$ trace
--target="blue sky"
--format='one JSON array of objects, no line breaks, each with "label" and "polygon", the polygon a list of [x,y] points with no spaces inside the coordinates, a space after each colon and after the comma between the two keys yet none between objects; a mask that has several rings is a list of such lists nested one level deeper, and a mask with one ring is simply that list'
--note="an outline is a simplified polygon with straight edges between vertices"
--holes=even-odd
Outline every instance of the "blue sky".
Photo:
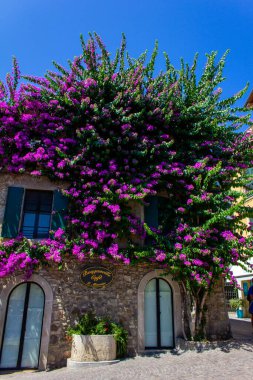
[{"label": "blue sky", "polygon": [[157,65],[158,71],[163,68],[163,51],[167,51],[174,65],[179,68],[179,61],[182,57],[191,64],[195,52],[200,53],[199,65],[203,67],[205,60],[205,53],[217,50],[220,57],[227,48],[231,50],[227,62],[225,73],[227,79],[222,85],[225,97],[232,95],[250,81],[250,88],[240,103],[244,103],[253,87],[253,56],[252,39],[253,11],[252,0],[127,0],[123,1],[117,0],[9,0],[1,2],[0,23],[0,79],[4,78],[6,73],[11,70],[11,61],[13,54],[17,57],[23,74],[43,75],[47,69],[52,68],[52,59],[64,65],[66,60],[80,54],[79,34],[83,34],[86,40],[89,32],[96,31],[103,39],[109,51],[113,53],[120,43],[122,31],[126,34],[128,50],[131,56],[135,57],[147,49],[151,52],[155,40],[159,40],[159,49],[160,53]]}]

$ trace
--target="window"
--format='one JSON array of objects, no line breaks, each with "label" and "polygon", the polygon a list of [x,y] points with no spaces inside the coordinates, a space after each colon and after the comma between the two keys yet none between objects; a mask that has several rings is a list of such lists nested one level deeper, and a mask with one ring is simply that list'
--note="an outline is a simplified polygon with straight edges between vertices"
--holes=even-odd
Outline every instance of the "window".
[{"label": "window", "polygon": [[253,168],[248,168],[246,171],[247,175],[249,175],[253,176]]},{"label": "window", "polygon": [[26,190],[25,193],[22,223],[20,231],[25,237],[30,238],[37,238],[39,239],[48,237],[50,228],[53,196],[53,192],[49,191]]},{"label": "window", "polygon": [[253,218],[249,218],[249,229],[251,232],[252,234],[253,228]]},{"label": "window", "polygon": [[248,179],[249,181],[246,186],[246,191],[253,190],[253,181],[251,180],[253,176],[253,168],[250,168],[246,170],[246,174],[251,177]]},{"label": "window", "polygon": [[146,205],[144,209],[144,219],[148,226],[152,228],[158,228],[161,223],[163,222],[164,214],[165,212],[166,214],[166,206],[168,199],[164,197],[158,196],[149,196],[145,198]]},{"label": "window", "polygon": [[225,284],[224,290],[225,296],[226,304],[228,311],[232,311],[232,309],[229,302],[230,299],[234,299],[238,298],[238,289],[237,289],[233,286],[235,285]]},{"label": "window", "polygon": [[[168,198],[160,196],[148,196],[144,199],[146,204],[144,208],[144,220],[147,225],[151,228],[157,229],[162,226],[163,227],[162,234],[165,235],[167,234],[170,228],[171,223],[173,220],[173,214],[174,212],[171,206]],[[150,245],[152,242],[152,238],[148,235],[145,240],[145,245]]]},{"label": "window", "polygon": [[6,204],[1,236],[7,238],[14,238],[21,232],[26,238],[35,238],[40,239],[48,237],[50,230],[56,230],[59,228],[65,228],[65,218],[67,207],[67,199],[60,190],[48,191],[24,189],[25,188],[12,186],[8,188]]}]

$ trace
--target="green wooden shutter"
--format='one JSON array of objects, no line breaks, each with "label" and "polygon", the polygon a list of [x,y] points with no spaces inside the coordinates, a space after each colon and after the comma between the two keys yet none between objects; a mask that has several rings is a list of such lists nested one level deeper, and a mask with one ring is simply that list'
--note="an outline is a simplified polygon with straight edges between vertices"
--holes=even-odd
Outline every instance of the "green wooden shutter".
[{"label": "green wooden shutter", "polygon": [[65,228],[65,226],[66,222],[64,218],[66,215],[68,201],[67,197],[63,195],[61,191],[57,190],[54,191],[53,204],[53,212],[52,216],[51,229],[55,231],[59,228]]},{"label": "green wooden shutter", "polygon": [[168,202],[168,198],[162,196],[158,196],[158,225],[162,225],[162,221],[163,223],[164,221],[165,214],[166,216],[168,212],[167,208]]},{"label": "green wooden shutter", "polygon": [[8,190],[6,205],[5,209],[4,220],[2,230],[2,237],[11,238],[13,238],[17,236],[19,231],[19,227],[22,207],[22,205],[24,194],[24,188],[18,187],[9,187]]},{"label": "green wooden shutter", "polygon": [[154,196],[149,196],[145,198],[145,202],[149,203],[149,205],[144,207],[144,220],[145,222],[149,227],[158,228],[158,197]]}]

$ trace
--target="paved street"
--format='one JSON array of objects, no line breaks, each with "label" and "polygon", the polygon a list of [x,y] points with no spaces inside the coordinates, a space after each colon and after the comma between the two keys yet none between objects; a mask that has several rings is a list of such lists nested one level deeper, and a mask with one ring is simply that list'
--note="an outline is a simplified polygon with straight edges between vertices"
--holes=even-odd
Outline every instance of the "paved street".
[{"label": "paved street", "polygon": [[189,380],[193,379],[200,380],[207,379],[244,380],[248,380],[252,378],[253,338],[252,329],[249,319],[245,320],[231,319],[231,326],[235,339],[217,348],[202,352],[188,351],[170,352],[150,357],[138,357],[124,360],[117,364],[108,366],[77,369],[70,369],[64,368],[48,372],[27,372],[4,374],[1,375],[1,380],[7,379],[12,380],[78,380],[82,379],[89,380],[131,380],[144,379],[153,380],[158,379]]}]

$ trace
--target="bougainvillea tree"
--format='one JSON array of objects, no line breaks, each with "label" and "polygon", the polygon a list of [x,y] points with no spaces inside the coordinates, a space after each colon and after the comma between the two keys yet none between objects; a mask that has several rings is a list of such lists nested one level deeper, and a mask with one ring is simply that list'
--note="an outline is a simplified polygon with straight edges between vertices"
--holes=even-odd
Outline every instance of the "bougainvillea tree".
[{"label": "bougainvillea tree", "polygon": [[[206,65],[198,80],[196,70],[197,58],[191,67],[182,62],[180,70],[176,70],[165,54],[166,70],[154,76],[154,68],[157,51],[156,46],[150,60],[146,61],[145,53],[137,59],[130,58],[126,51],[124,37],[121,47],[112,60],[100,39],[95,33],[86,44],[81,38],[82,55],[70,62],[68,70],[55,62],[56,72],[48,71],[44,78],[28,77],[27,82],[18,87],[19,71],[15,59],[13,76],[7,75],[6,83],[0,83],[0,171],[16,174],[28,173],[35,177],[46,176],[52,180],[68,182],[68,188],[63,192],[69,200],[65,227],[51,232],[50,238],[39,241],[31,241],[21,236],[0,243],[0,276],[7,276],[21,269],[29,275],[36,267],[53,262],[63,265],[66,257],[73,257],[82,262],[92,257],[121,262],[132,265],[142,262],[158,263],[180,282],[186,300],[189,295],[195,308],[195,329],[188,334],[195,336],[204,336],[204,314],[206,298],[216,281],[222,276],[234,281],[230,268],[234,264],[246,266],[252,254],[252,238],[247,232],[248,227],[243,221],[250,211],[245,205],[246,194],[241,190],[247,179],[245,175],[246,169],[252,166],[252,141],[250,133],[246,134],[238,133],[238,129],[249,123],[249,113],[244,109],[237,108],[233,105],[245,93],[245,89],[229,99],[222,99],[219,85],[224,79],[222,74],[226,56],[216,63],[216,53],[208,54]],[[163,194],[163,204],[159,219],[159,225],[154,228],[138,218],[132,211],[131,203],[136,202],[147,207],[150,197]]]}]

